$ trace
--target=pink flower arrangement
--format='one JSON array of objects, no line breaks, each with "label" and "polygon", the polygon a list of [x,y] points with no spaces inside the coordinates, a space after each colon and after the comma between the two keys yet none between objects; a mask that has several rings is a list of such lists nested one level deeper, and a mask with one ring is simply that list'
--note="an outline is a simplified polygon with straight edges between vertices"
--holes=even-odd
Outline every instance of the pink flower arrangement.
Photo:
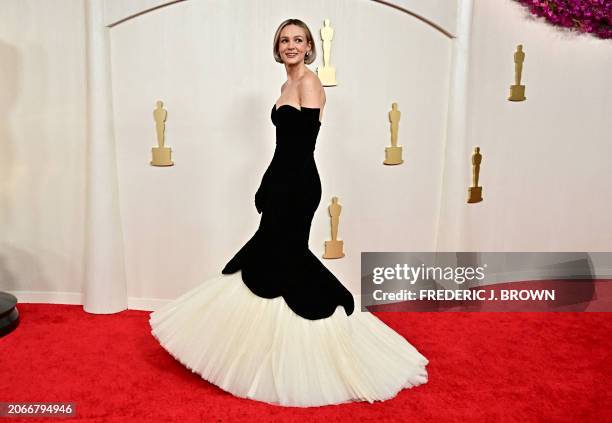
[{"label": "pink flower arrangement", "polygon": [[601,38],[612,38],[612,0],[515,0],[529,8],[530,12],[536,16],[545,18],[547,21],[555,25],[568,28],[582,32],[590,33]]}]

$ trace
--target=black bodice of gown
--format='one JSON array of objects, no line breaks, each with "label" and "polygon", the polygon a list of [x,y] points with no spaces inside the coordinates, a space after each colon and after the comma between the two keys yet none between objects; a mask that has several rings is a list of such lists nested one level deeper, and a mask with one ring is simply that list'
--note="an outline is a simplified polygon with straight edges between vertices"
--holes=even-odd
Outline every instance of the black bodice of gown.
[{"label": "black bodice of gown", "polygon": [[303,107],[299,109],[289,105],[272,108],[272,121],[276,128],[276,146],[273,158],[263,177],[255,198],[256,207],[262,214],[258,230],[225,266],[221,273],[230,274],[242,270],[242,280],[254,294],[264,298],[274,298],[282,296],[289,307],[297,314],[307,319],[315,320],[331,316],[339,305],[344,307],[346,314],[350,315],[355,308],[352,295],[309,249],[308,244],[311,223],[321,198],[321,184],[313,155],[320,126],[319,117],[320,109]]}]

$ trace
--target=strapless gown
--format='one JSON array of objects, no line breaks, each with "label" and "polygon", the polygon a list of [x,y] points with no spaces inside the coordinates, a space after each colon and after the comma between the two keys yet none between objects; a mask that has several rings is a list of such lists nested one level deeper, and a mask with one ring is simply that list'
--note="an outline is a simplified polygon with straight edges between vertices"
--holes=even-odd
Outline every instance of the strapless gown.
[{"label": "strapless gown", "polygon": [[153,335],[170,354],[193,372],[236,396],[284,406],[310,407],[357,401],[382,401],[392,398],[401,390],[427,382],[427,359],[408,342],[371,313],[355,310],[353,296],[308,248],[311,221],[321,200],[321,185],[314,158],[315,146],[320,127],[319,117],[320,109],[284,105],[272,110],[271,119],[276,128],[276,146],[274,155],[255,196],[255,207],[262,215],[257,231],[224,267],[220,275],[204,282],[152,313],[149,320]]}]

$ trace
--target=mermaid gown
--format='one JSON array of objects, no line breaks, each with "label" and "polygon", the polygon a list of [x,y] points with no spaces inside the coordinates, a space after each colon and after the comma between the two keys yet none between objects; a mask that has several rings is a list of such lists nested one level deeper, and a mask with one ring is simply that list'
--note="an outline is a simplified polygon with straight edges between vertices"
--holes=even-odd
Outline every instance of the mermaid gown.
[{"label": "mermaid gown", "polygon": [[320,127],[319,109],[284,105],[272,110],[271,119],[276,128],[276,149],[255,196],[255,205],[261,216],[259,227],[252,237],[225,266],[220,275],[204,282],[151,314],[149,319],[153,335],[170,354],[193,372],[238,397],[253,399],[277,405],[305,407],[344,403],[352,401],[381,401],[394,397],[400,390],[427,382],[427,359],[402,337],[369,312],[356,311],[352,295],[308,248],[310,224],[321,199],[321,185],[314,158],[314,150]]}]

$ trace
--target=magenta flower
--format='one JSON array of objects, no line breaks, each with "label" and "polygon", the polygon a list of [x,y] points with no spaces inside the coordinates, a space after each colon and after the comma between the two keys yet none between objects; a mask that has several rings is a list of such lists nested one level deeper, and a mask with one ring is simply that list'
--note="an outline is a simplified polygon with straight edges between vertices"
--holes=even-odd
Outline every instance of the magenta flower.
[{"label": "magenta flower", "polygon": [[515,0],[529,8],[530,13],[543,18],[554,25],[570,28],[577,31],[590,33],[601,38],[609,39],[612,38],[612,0]]}]

